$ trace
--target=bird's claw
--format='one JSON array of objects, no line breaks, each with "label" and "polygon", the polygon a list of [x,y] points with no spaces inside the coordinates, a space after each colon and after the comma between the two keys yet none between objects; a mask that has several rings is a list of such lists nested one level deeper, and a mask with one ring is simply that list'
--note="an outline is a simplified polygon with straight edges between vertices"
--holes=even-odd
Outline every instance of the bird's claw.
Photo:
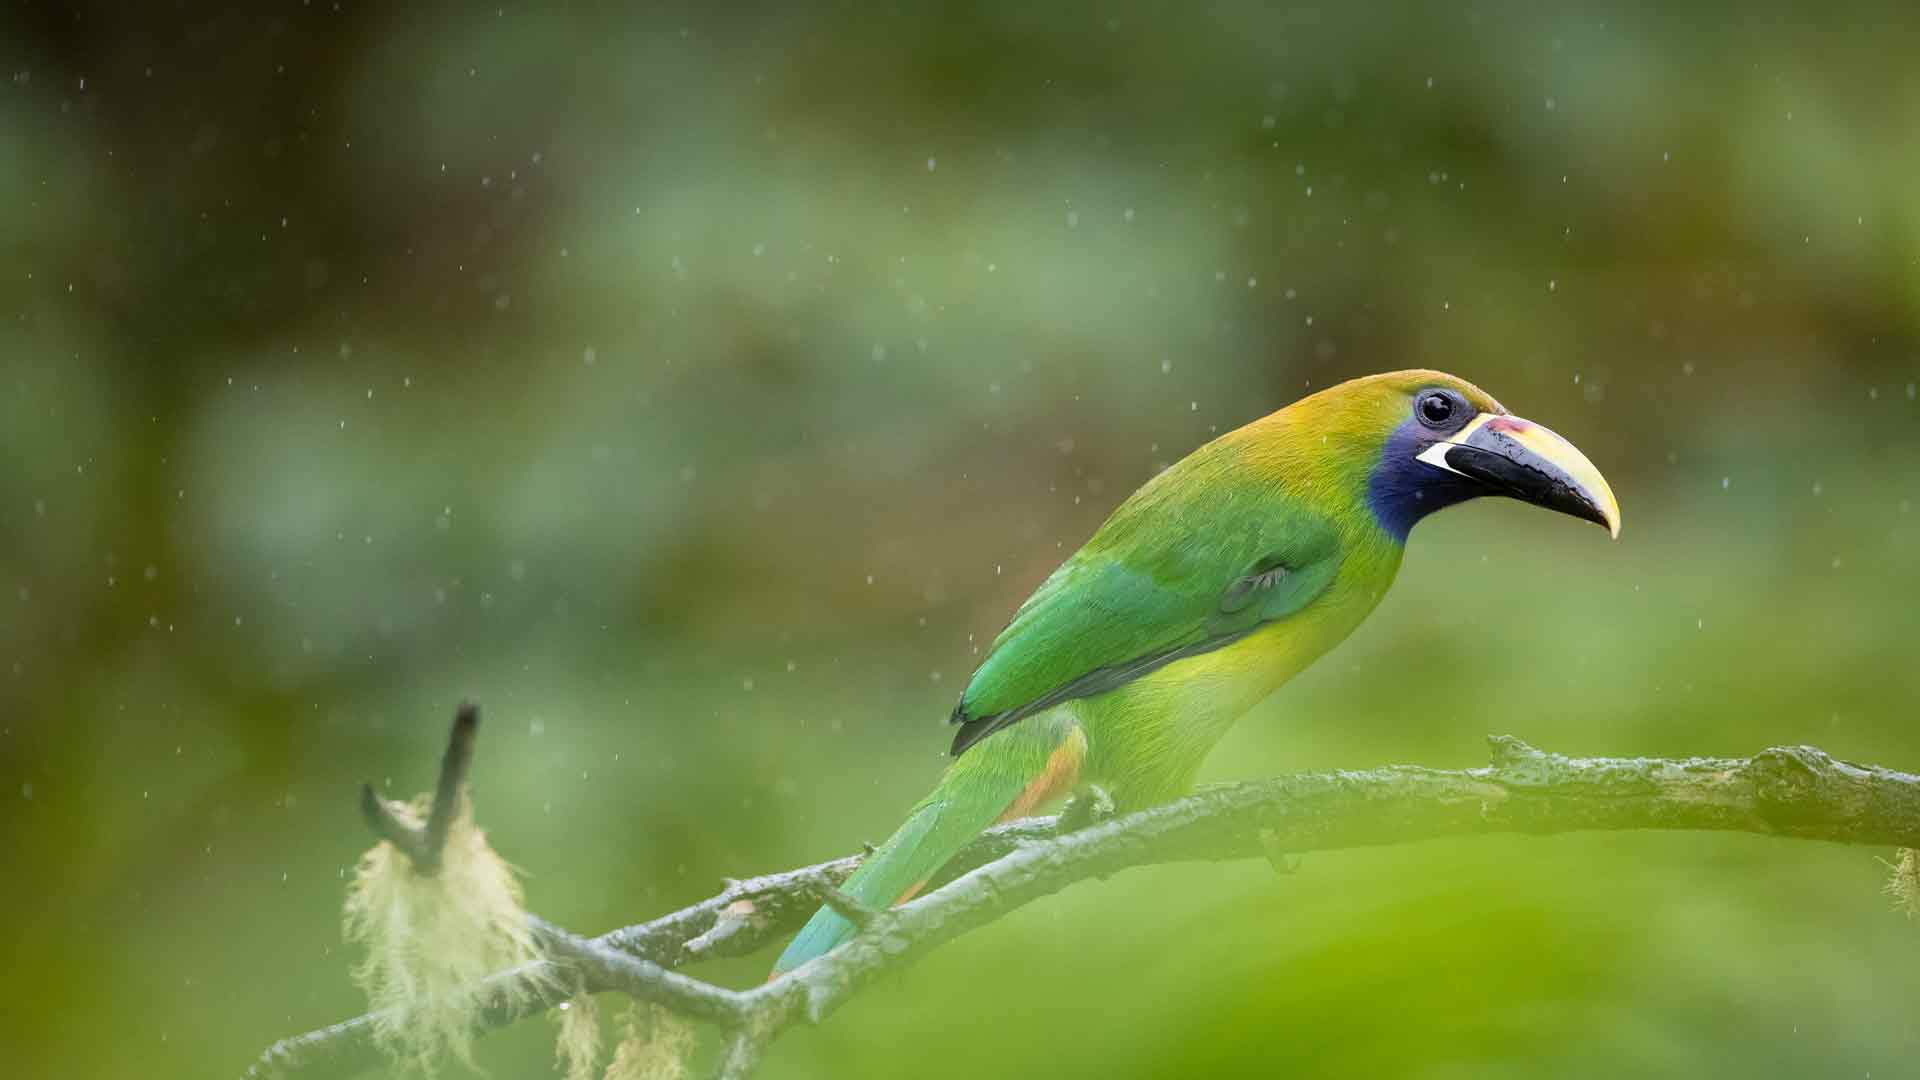
[{"label": "bird's claw", "polygon": [[1074,796],[1062,811],[1057,820],[1056,831],[1063,834],[1083,829],[1113,815],[1115,811],[1115,805],[1110,795],[1098,785],[1088,785],[1084,790]]},{"label": "bird's claw", "polygon": [[1301,857],[1286,852],[1280,844],[1278,835],[1273,829],[1261,829],[1260,840],[1266,858],[1273,870],[1279,875],[1290,876],[1298,872],[1302,862]]}]

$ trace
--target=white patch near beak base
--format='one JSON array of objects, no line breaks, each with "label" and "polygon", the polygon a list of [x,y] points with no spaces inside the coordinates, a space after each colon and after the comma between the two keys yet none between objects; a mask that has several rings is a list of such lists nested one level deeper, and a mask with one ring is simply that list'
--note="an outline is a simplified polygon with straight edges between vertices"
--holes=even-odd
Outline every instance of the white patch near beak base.
[{"label": "white patch near beak base", "polygon": [[1416,460],[1458,475],[1463,475],[1446,461],[1446,453],[1454,444],[1450,442],[1437,442],[1418,454]]}]

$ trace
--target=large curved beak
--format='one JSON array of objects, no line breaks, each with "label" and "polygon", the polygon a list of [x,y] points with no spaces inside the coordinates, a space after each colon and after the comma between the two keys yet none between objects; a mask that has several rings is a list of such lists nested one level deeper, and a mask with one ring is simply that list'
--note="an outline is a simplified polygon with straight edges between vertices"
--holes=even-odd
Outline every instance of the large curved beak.
[{"label": "large curved beak", "polygon": [[1492,493],[1514,498],[1599,524],[1617,539],[1620,528],[1619,506],[1606,480],[1580,450],[1548,428],[1508,414],[1481,414],[1448,441],[1435,443],[1417,456],[1423,463],[1476,480]]}]

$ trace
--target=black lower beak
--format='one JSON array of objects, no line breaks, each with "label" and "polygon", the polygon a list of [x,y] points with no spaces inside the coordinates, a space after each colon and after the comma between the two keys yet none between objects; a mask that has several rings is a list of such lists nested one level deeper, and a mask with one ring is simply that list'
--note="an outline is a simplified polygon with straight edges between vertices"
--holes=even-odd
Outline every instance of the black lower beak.
[{"label": "black lower beak", "polygon": [[1617,537],[1619,526],[1618,505],[1603,476],[1577,448],[1546,428],[1515,417],[1499,415],[1477,422],[1459,441],[1437,444],[1431,449],[1440,453],[1441,461],[1429,461],[1480,483],[1493,492],[1599,524]]}]

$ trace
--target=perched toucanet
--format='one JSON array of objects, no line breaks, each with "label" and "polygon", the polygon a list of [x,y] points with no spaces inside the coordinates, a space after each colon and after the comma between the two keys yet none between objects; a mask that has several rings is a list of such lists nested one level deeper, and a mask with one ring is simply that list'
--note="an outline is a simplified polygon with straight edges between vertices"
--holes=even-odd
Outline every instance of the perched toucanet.
[{"label": "perched toucanet", "polygon": [[[973,675],[954,710],[953,761],[935,789],[845,883],[843,891],[875,908],[904,902],[978,832],[1079,787],[1099,784],[1123,811],[1184,794],[1205,756],[1234,720],[1347,636],[1376,606],[1395,577],[1409,531],[1425,515],[1479,495],[1504,495],[1597,523],[1618,536],[1620,512],[1606,480],[1578,449],[1546,428],[1514,416],[1479,388],[1441,371],[1411,370],[1360,378],[1324,390],[1203,445],[1143,485],[1022,604]],[[776,962],[775,977],[833,949],[856,931],[845,916],[822,907]]]}]

